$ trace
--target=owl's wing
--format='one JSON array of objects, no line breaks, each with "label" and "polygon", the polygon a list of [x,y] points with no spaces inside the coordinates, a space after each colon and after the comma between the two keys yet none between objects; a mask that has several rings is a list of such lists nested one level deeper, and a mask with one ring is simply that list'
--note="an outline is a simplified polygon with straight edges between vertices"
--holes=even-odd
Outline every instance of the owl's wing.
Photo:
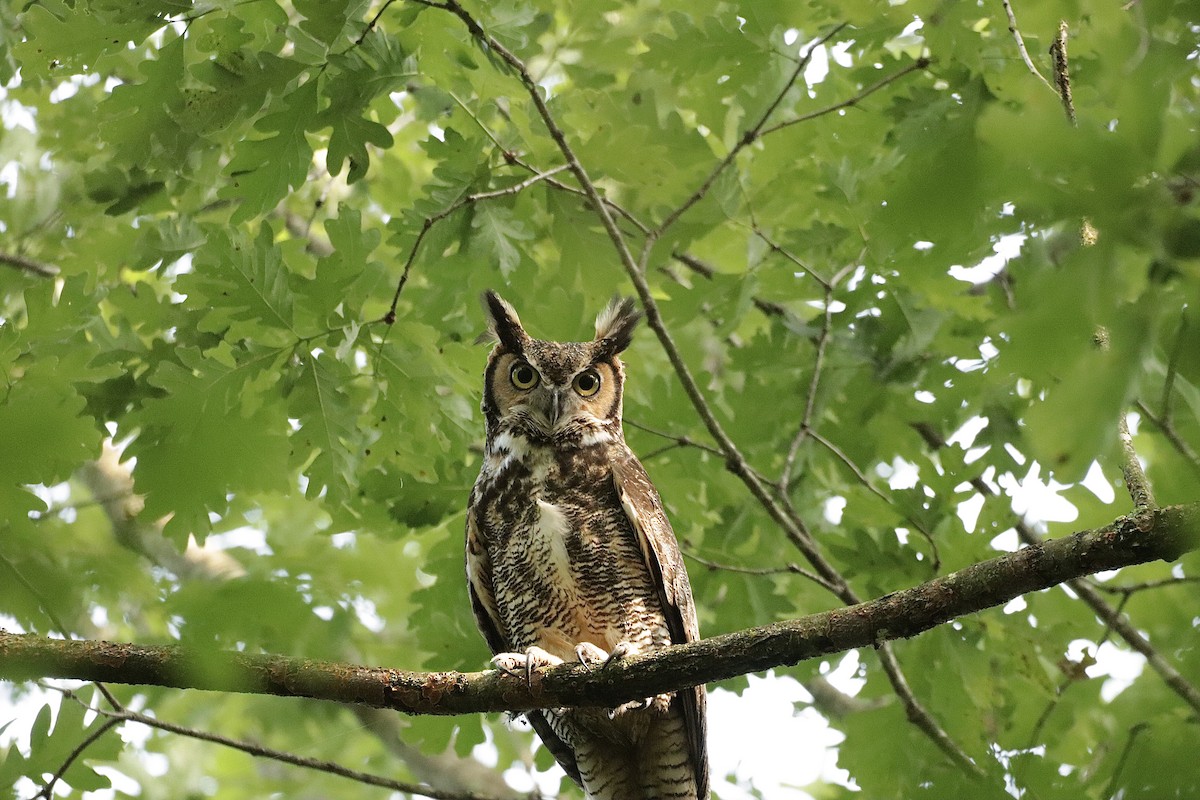
[{"label": "owl's wing", "polygon": [[477,625],[493,654],[511,651],[511,646],[504,635],[493,588],[491,560],[481,536],[473,507],[468,509],[466,529],[465,563],[469,594]]},{"label": "owl's wing", "polygon": [[[472,501],[467,513],[465,560],[469,594],[477,625],[494,655],[512,651],[512,646],[504,635],[493,587],[491,561],[481,536]],[[542,711],[530,711],[525,715],[541,740],[569,776],[578,784],[582,783],[574,752],[554,731]]]},{"label": "owl's wing", "polygon": [[[623,508],[634,529],[647,566],[656,585],[673,643],[684,643],[699,640],[698,622],[690,585],[678,544],[658,494],[641,464],[631,452],[613,464],[614,481]],[[700,798],[708,798],[708,769],[706,744],[706,688],[702,685],[676,694],[676,701],[682,705],[689,748]]]}]

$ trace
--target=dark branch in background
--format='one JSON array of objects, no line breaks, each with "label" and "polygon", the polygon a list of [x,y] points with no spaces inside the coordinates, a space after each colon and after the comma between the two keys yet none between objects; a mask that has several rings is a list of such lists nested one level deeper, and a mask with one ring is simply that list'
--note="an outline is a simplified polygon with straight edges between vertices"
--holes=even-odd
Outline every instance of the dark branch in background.
[{"label": "dark branch in background", "polygon": [[54,787],[70,767],[93,743],[101,738],[120,723],[120,720],[108,719],[81,741],[67,756],[56,772],[52,774],[50,778],[35,797],[53,798]]},{"label": "dark branch in background", "polygon": [[1200,577],[1186,577],[1170,578],[1124,585],[1097,584],[1096,588],[1107,593],[1127,596],[1143,591],[1171,587],[1183,584],[1200,583]]},{"label": "dark branch in background", "polygon": [[1105,527],[1033,545],[868,602],[622,659],[599,671],[571,663],[536,673],[531,684],[497,670],[482,673],[408,672],[269,655],[53,639],[0,632],[0,677],[11,680],[51,677],[311,698],[361,704],[417,714],[458,714],[575,706],[613,707],[630,700],[763,670],[917,634],[958,617],[1003,604],[1019,595],[1048,588],[1091,573],[1157,560],[1172,560],[1200,545],[1200,505],[1165,507],[1120,518]]},{"label": "dark branch in background", "polygon": [[1191,466],[1200,476],[1200,456],[1180,435],[1169,418],[1156,416],[1140,399],[1134,404],[1140,413],[1163,434],[1176,450]]},{"label": "dark branch in background", "polygon": [[0,252],[0,264],[41,277],[55,277],[60,274],[59,268],[54,265],[34,260],[17,254]]},{"label": "dark branch in background", "polygon": [[1164,436],[1199,476],[1200,474],[1200,455],[1183,439],[1175,428],[1172,419],[1173,395],[1178,362],[1183,353],[1188,333],[1188,319],[1186,313],[1181,319],[1167,362],[1160,405],[1161,413],[1157,415],[1141,400],[1135,401],[1135,406],[1145,419],[1152,423]]},{"label": "dark branch in background", "polygon": [[172,734],[216,744],[243,752],[254,757],[266,758],[291,765],[324,772],[365,784],[440,800],[496,800],[495,796],[466,792],[446,791],[429,786],[396,780],[373,774],[349,769],[335,762],[311,758],[281,751],[258,744],[173,724],[160,719],[121,707],[109,710],[89,705],[72,692],[56,687],[47,687],[63,694],[65,698],[79,703],[92,712],[106,718],[105,723],[77,747],[48,785],[38,795],[48,797],[54,782],[89,744],[113,727],[125,723],[138,723]]},{"label": "dark branch in background", "polygon": [[749,567],[726,564],[711,560],[684,549],[683,556],[711,570],[726,571],[734,573],[758,576],[763,576],[790,573],[800,575],[830,591],[834,592],[834,587],[819,576],[793,563],[789,563],[778,567]]}]

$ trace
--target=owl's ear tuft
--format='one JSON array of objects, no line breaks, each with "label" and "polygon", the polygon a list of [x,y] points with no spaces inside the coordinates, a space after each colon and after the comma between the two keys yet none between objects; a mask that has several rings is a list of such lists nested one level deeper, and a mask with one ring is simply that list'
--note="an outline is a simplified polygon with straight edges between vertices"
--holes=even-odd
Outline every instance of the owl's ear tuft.
[{"label": "owl's ear tuft", "polygon": [[506,301],[493,291],[489,290],[482,295],[483,306],[488,317],[488,331],[479,337],[478,342],[497,341],[511,352],[518,353],[523,352],[525,342],[529,339],[514,308]]},{"label": "owl's ear tuft", "polygon": [[604,344],[604,356],[611,356],[624,351],[631,343],[633,332],[642,316],[632,298],[621,298],[617,296],[612,299],[608,305],[598,316],[596,322],[596,341]]}]

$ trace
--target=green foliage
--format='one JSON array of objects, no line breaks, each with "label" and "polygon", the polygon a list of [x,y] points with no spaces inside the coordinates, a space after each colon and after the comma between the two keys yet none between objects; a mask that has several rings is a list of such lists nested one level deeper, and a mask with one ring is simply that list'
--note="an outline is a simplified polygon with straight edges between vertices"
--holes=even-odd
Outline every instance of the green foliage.
[{"label": "green foliage", "polygon": [[[403,668],[480,669],[488,655],[473,626],[461,569],[463,508],[480,459],[481,290],[499,288],[535,333],[560,340],[582,337],[609,296],[633,291],[616,249],[513,68],[450,13],[418,2],[46,2],[0,5],[0,467],[0,624],[78,636],[244,648]],[[1029,54],[1049,78],[1048,46],[1066,19],[1077,127],[1068,123],[1058,96],[1024,66],[1001,3],[505,2],[467,5],[484,30],[526,63],[568,144],[606,201],[709,408],[756,472],[788,482],[779,499],[807,523],[822,553],[863,597],[878,596],[997,554],[1026,508],[1014,488],[1034,471],[1061,482],[1077,517],[1048,525],[1050,536],[1101,525],[1130,509],[1120,482],[1119,414],[1135,408],[1135,440],[1161,503],[1195,502],[1200,444],[1200,149],[1196,27],[1187,3],[1013,3]],[[1130,649],[1075,597],[1060,588],[896,645],[915,698],[987,776],[983,787],[968,780],[906,716],[877,660],[864,653],[862,697],[886,702],[838,719],[839,760],[866,797],[1023,796],[1053,798],[1190,797],[1198,791],[1196,713],[1147,666],[1114,698],[1087,662],[1065,656],[1073,640]],[[627,435],[661,491],[690,563],[704,633],[728,632],[833,607],[837,599],[785,565],[809,566],[727,466],[654,334],[642,329],[628,354]],[[365,730],[351,711],[257,697],[213,698],[152,689],[117,693],[164,719],[411,780],[444,781],[449,771]],[[76,792],[108,785],[92,766],[115,766],[151,797],[195,794],[325,796],[347,791],[335,776],[269,769],[244,754],[161,733],[127,746],[112,731],[98,737],[62,778]],[[1200,685],[1194,582],[1134,592],[1123,610],[1185,681]],[[64,699],[53,724],[48,706],[36,714],[28,751],[9,745],[0,775],[29,797],[103,721]],[[492,740],[503,768],[549,760],[499,718],[404,719],[403,746],[468,759],[473,745]],[[107,437],[120,443],[141,501],[117,509],[85,476]],[[1117,586],[1198,575],[1195,555],[1106,577]],[[821,53],[828,75],[789,85],[804,45],[846,23]],[[1095,463],[1119,499],[1106,504],[1078,483]],[[808,789],[817,798],[847,794],[829,775]],[[718,773],[734,769],[738,753],[713,753]],[[763,137],[742,139],[777,101]],[[151,774],[147,753],[168,758],[168,775]],[[1021,237],[1018,255],[978,265]]]}]

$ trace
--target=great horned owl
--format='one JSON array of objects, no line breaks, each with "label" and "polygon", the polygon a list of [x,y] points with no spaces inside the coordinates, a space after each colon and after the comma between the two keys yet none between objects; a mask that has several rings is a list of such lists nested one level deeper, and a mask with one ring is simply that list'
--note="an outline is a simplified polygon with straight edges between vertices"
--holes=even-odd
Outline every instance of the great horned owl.
[{"label": "great horned owl", "polygon": [[[499,667],[523,673],[573,659],[594,667],[616,657],[698,639],[697,615],[682,557],[659,496],[643,468],[624,441],[621,419],[624,372],[618,354],[626,349],[640,316],[631,300],[615,300],[598,316],[593,342],[559,343],[530,338],[511,305],[490,291],[483,297],[495,346],[486,366],[482,408],[486,421],[486,447],[481,471],[469,499],[466,538],[466,571],[474,614]],[[617,709],[561,709],[531,712],[527,717],[548,749],[591,800],[689,799],[709,797],[703,686],[628,704]]]}]

